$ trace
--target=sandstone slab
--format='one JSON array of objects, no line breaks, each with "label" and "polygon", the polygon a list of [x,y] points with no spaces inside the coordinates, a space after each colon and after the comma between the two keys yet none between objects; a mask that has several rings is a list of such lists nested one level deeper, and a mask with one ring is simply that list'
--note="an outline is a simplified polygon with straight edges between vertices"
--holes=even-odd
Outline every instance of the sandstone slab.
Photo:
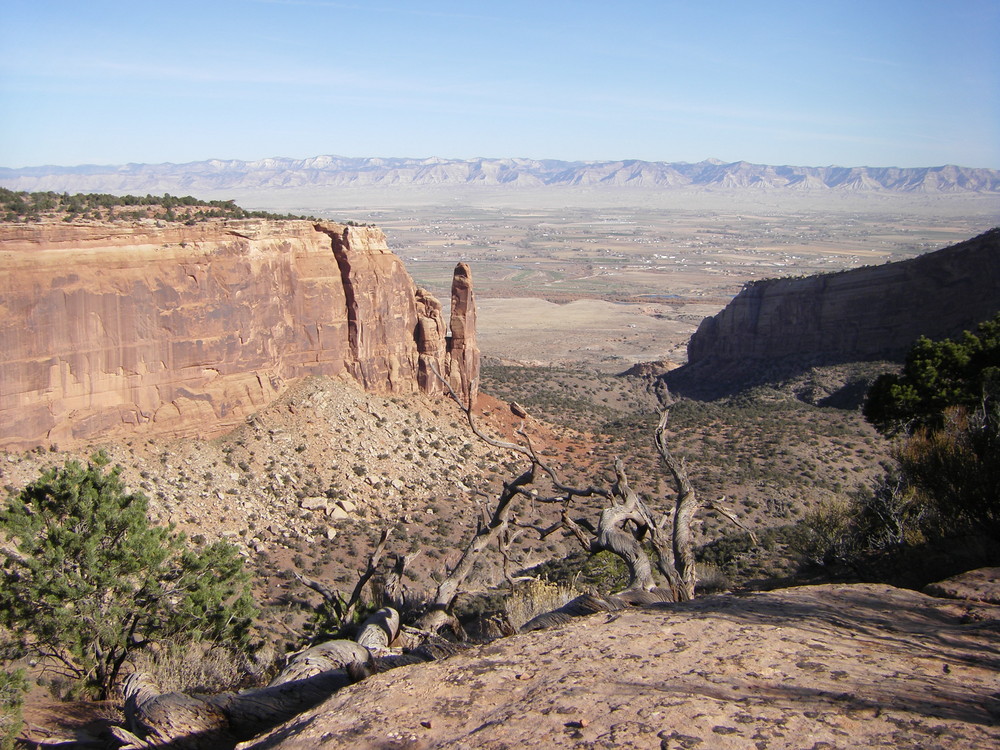
[{"label": "sandstone slab", "polygon": [[943,748],[1000,746],[1000,652],[997,647],[1000,607],[952,602],[882,585],[826,585],[739,596],[727,595],[586,617],[560,628],[503,639],[435,663],[407,667],[371,677],[262,738],[242,746],[245,750],[314,748],[736,748]]},{"label": "sandstone slab", "polygon": [[1000,604],[1000,568],[982,568],[951,577],[942,581],[927,585],[923,590],[927,595],[942,597]]}]

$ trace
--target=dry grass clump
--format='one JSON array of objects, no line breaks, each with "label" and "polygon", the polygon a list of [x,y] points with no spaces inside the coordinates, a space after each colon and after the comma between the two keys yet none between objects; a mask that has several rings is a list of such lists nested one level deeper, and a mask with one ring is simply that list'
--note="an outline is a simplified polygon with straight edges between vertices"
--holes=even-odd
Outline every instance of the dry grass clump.
[{"label": "dry grass clump", "polygon": [[697,563],[697,584],[698,592],[703,594],[716,593],[727,591],[730,587],[731,583],[725,572],[715,565],[710,563]]},{"label": "dry grass clump", "polygon": [[252,658],[224,649],[195,642],[164,644],[154,651],[143,651],[133,659],[135,671],[149,673],[163,692],[206,693],[220,693],[258,684],[273,670],[277,654],[267,653],[263,649]]},{"label": "dry grass clump", "polygon": [[554,610],[583,593],[571,584],[554,583],[542,580],[532,580],[517,589],[504,600],[504,612],[510,625],[516,630],[537,615]]}]

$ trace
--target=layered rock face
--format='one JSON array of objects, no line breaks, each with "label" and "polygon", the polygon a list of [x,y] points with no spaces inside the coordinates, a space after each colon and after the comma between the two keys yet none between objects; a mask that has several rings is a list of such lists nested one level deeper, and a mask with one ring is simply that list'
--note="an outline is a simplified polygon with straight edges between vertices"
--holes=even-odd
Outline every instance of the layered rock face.
[{"label": "layered rock face", "polygon": [[666,377],[672,387],[744,377],[753,371],[789,372],[812,366],[884,359],[900,360],[919,336],[937,339],[953,336],[1000,311],[1000,229],[995,229],[968,241],[906,261],[805,278],[767,280],[749,284],[720,314],[704,320],[688,344],[688,365]]},{"label": "layered rock face", "polygon": [[[62,445],[136,431],[199,436],[219,434],[277,396],[291,380],[310,375],[345,376],[381,393],[442,392],[440,380],[428,375],[432,364],[445,379],[471,380],[479,365],[466,311],[458,335],[449,338],[441,315],[441,303],[417,288],[379,229],[302,221],[236,221],[160,228],[151,225],[21,225],[0,227],[0,448],[21,449],[54,442]],[[456,287],[468,284],[468,268],[460,265]]]}]

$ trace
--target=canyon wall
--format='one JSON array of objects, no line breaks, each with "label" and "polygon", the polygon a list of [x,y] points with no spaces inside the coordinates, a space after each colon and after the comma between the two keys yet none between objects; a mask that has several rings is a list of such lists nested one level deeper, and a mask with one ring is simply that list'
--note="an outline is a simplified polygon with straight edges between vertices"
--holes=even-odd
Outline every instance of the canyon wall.
[{"label": "canyon wall", "polygon": [[[58,224],[0,225],[0,449],[23,449],[39,445],[87,442],[128,433],[211,436],[222,433],[277,396],[291,380],[313,374],[349,378],[370,390],[384,393],[443,392],[434,368],[448,381],[468,384],[461,395],[474,398],[475,376],[461,371],[478,365],[473,318],[463,309],[457,337],[448,336],[438,301],[414,283],[377,228],[299,221],[247,220],[158,227],[152,224]],[[468,266],[456,268],[456,289],[469,286]]]},{"label": "canyon wall", "polygon": [[666,376],[670,387],[681,392],[712,391],[765,374],[775,378],[814,366],[877,360],[901,360],[919,336],[939,339],[953,336],[1000,312],[1000,229],[994,229],[968,241],[901,262],[803,278],[775,279],[749,283],[731,303],[716,316],[704,319],[688,343],[688,364]]}]

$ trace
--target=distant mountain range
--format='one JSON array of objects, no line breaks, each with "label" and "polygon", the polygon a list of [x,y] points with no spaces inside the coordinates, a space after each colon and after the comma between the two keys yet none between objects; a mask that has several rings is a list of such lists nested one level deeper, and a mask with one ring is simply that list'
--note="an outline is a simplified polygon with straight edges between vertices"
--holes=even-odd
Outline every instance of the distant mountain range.
[{"label": "distant mountain range", "polygon": [[604,186],[667,189],[741,189],[902,193],[1000,193],[1000,170],[947,166],[915,168],[879,167],[816,167],[756,165],[743,161],[727,163],[711,159],[696,163],[630,160],[577,162],[527,159],[361,158],[319,156],[305,159],[273,158],[254,161],[212,160],[179,164],[131,164],[111,166],[0,168],[0,186],[15,190],[73,192],[148,193],[223,193],[231,191],[319,188],[438,186],[486,186],[520,188],[556,186],[600,188]]}]

